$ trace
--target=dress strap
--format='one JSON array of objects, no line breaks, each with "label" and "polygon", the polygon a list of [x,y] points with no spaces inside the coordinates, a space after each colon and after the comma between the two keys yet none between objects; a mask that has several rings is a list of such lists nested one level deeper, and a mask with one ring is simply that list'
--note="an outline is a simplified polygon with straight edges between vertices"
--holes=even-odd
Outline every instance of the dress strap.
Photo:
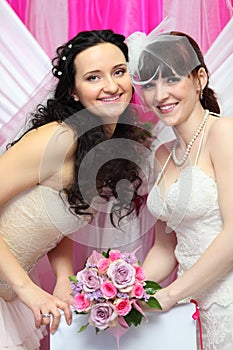
[{"label": "dress strap", "polygon": [[170,153],[166,161],[163,166],[161,171],[160,172],[156,181],[157,186],[160,181],[165,169],[166,169],[166,167],[170,159],[172,154]]},{"label": "dress strap", "polygon": [[199,158],[202,145],[204,136],[207,123],[206,122],[202,132],[199,144],[197,153],[195,161],[194,166],[196,166]]}]

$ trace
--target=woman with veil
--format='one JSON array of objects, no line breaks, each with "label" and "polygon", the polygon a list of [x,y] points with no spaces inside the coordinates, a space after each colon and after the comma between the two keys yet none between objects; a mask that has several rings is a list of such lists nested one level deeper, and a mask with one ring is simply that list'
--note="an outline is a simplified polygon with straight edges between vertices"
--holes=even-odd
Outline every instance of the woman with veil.
[{"label": "woman with veil", "polygon": [[143,264],[148,278],[161,282],[178,266],[178,277],[166,287],[158,291],[156,295],[164,312],[176,304],[194,300],[199,304],[203,331],[199,336],[201,344],[203,339],[204,349],[215,350],[231,350],[233,343],[233,259],[233,247],[232,243],[233,233],[232,208],[233,204],[232,180],[233,172],[232,166],[233,152],[233,118],[220,117],[220,108],[214,91],[209,85],[209,73],[199,46],[190,36],[181,32],[171,31],[157,35],[149,35],[147,39],[143,38],[143,43],[138,53],[139,37],[131,36],[127,40],[130,50],[130,60],[129,67],[134,87],[143,105],[153,111],[164,124],[172,128],[176,140],[164,142],[158,147],[155,156],[156,181],[148,195],[147,206],[156,219],[156,239]]}]

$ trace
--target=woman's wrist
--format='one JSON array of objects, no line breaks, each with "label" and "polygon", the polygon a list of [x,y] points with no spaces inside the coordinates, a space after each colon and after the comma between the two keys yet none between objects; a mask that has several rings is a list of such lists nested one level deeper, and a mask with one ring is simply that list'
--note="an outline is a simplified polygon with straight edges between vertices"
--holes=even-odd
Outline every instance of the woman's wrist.
[{"label": "woman's wrist", "polygon": [[157,291],[155,295],[154,296],[159,302],[163,310],[164,311],[168,310],[178,302],[179,300],[173,290],[172,290],[169,285],[168,287],[162,288],[161,290]]},{"label": "woman's wrist", "polygon": [[21,293],[26,289],[31,287],[34,283],[33,282],[28,275],[24,275],[26,276],[21,280],[15,280],[11,285],[12,288],[17,295]]},{"label": "woman's wrist", "polygon": [[56,279],[57,283],[64,283],[69,282],[69,276],[70,276],[74,275],[73,271],[71,272],[72,271],[67,271],[67,273],[59,274]]}]

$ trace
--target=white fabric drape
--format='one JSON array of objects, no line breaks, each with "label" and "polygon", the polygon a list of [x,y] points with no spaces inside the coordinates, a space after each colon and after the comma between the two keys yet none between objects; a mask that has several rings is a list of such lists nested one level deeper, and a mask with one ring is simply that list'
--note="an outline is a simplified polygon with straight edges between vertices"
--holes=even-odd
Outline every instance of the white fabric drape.
[{"label": "white fabric drape", "polygon": [[0,21],[1,25],[0,48],[0,102],[0,127],[4,126],[4,136],[0,129],[0,145],[5,141],[7,137],[14,133],[14,128],[18,131],[21,127],[19,120],[15,123],[14,117],[30,98],[36,88],[45,77],[47,73],[51,70],[51,64],[48,57],[34,38],[17,16],[5,0],[0,0]]},{"label": "white fabric drape", "polygon": [[16,113],[27,100],[35,88],[45,76],[51,68],[50,60],[38,43],[13,11],[6,1],[0,1],[0,11],[1,31],[0,44],[1,48],[0,53],[0,64],[1,83],[0,87],[1,97],[1,112],[0,117],[2,122],[8,120],[10,116]]},{"label": "white fabric drape", "polygon": [[68,1],[61,0],[51,1],[32,0],[28,1],[26,21],[26,24],[30,31],[50,58],[51,60],[56,54],[56,48],[64,43],[68,40]]},{"label": "white fabric drape", "polygon": [[232,92],[233,80],[233,19],[232,17],[230,21],[229,21],[205,55],[205,59],[208,67],[210,71],[210,82],[214,89],[218,97],[221,109],[221,114],[224,116],[233,116],[233,96]]}]

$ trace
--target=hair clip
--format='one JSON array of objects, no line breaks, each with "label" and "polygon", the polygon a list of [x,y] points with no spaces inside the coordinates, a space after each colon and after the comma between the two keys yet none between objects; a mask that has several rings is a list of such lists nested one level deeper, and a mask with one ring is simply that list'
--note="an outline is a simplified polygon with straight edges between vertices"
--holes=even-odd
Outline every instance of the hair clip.
[{"label": "hair clip", "polygon": [[70,44],[69,43],[68,48],[72,48],[72,44]]}]

